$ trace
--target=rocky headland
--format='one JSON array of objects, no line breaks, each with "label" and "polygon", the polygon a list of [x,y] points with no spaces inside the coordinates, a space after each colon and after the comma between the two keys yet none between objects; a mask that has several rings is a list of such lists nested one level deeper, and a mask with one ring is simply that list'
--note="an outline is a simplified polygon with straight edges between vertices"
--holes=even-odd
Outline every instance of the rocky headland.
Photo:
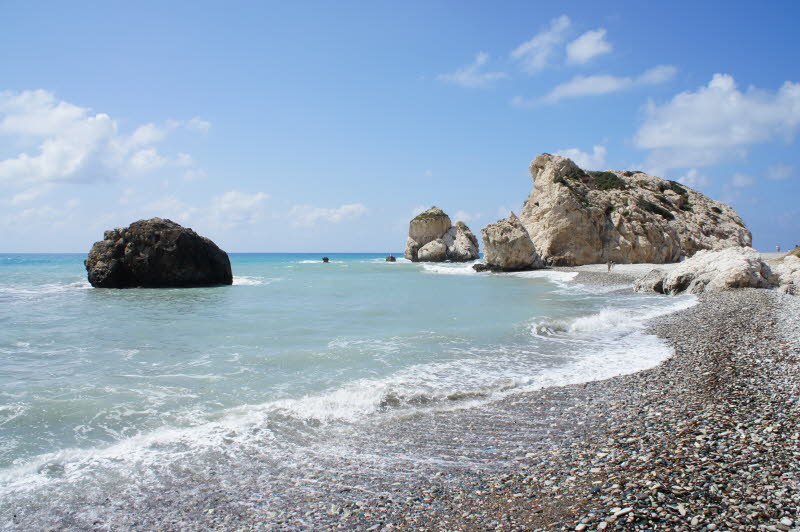
[{"label": "rocky headland", "polygon": [[99,288],[166,287],[194,287],[232,284],[232,271],[228,255],[209,239],[196,234],[192,229],[184,227],[168,219],[154,218],[135,222],[126,227],[105,231],[103,240],[95,243],[84,262],[90,284]]},{"label": "rocky headland", "polygon": [[534,187],[519,216],[530,236],[537,251],[548,266],[567,266],[613,262],[620,263],[663,263],[676,262],[701,250],[751,245],[751,235],[740,218],[732,208],[681,184],[637,171],[588,172],[581,169],[569,158],[542,153],[529,164]]},{"label": "rocky headland", "polygon": [[409,225],[409,233],[404,254],[405,258],[414,262],[441,262],[445,261],[464,262],[477,259],[479,255],[478,240],[466,224],[458,220],[454,226],[448,215],[438,207],[434,206],[412,219]]}]

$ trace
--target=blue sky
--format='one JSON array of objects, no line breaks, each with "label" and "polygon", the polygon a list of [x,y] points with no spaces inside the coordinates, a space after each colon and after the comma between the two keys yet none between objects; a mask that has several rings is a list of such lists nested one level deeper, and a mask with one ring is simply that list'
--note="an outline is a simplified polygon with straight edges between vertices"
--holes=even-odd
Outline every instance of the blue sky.
[{"label": "blue sky", "polygon": [[436,204],[477,230],[513,210],[517,212],[532,188],[527,166],[539,152],[565,153],[587,169],[638,169],[675,179],[734,206],[753,232],[755,247],[766,250],[800,243],[800,159],[797,136],[800,125],[800,38],[796,30],[800,9],[798,2],[766,2],[757,9],[745,2],[671,2],[658,6],[640,2],[312,2],[4,2],[0,4],[0,252],[84,252],[109,228],[154,215],[169,217],[208,236],[228,251],[381,252],[403,250],[408,221],[418,209]]}]

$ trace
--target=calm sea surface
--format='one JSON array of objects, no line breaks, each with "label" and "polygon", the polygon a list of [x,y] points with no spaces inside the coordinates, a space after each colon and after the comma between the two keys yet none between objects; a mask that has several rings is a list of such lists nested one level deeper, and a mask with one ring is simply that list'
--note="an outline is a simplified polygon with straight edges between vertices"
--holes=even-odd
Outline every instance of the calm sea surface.
[{"label": "calm sea surface", "polygon": [[471,407],[507,394],[547,385],[587,381],[651,367],[671,354],[663,342],[642,332],[644,320],[692,304],[693,299],[611,294],[568,283],[573,274],[547,271],[516,274],[475,274],[469,265],[388,263],[378,254],[329,255],[332,263],[322,264],[318,255],[278,254],[232,254],[234,286],[191,289],[91,289],[79,254],[17,255],[0,255],[0,506],[8,510],[17,497],[46,493],[50,497],[95,485],[112,486],[190,455],[202,469],[204,454],[222,445],[291,454],[323,427],[381,423],[389,416]]}]

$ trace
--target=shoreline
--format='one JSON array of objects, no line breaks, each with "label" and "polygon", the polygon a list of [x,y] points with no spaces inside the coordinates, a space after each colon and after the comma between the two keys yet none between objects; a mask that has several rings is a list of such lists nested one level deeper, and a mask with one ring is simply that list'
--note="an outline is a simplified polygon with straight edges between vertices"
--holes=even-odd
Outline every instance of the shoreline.
[{"label": "shoreline", "polygon": [[[525,394],[530,402],[549,401],[560,392],[571,395],[565,410],[580,409],[579,423],[588,428],[579,435],[572,434],[546,453],[524,455],[519,470],[489,479],[477,498],[464,491],[443,497],[428,512],[411,510],[414,529],[579,530],[800,530],[800,333],[800,301],[772,290],[748,289],[701,296],[698,306],[652,320],[648,330],[668,342],[676,353],[653,369],[600,381]],[[469,500],[470,514],[452,519],[453,509],[460,500]],[[574,281],[590,284],[597,276],[593,272],[579,272]],[[596,284],[616,284],[626,274]]]},{"label": "shoreline", "polygon": [[[396,420],[347,439],[342,448],[320,460],[316,467],[267,464],[257,452],[233,459],[222,451],[219,471],[203,476],[189,469],[172,479],[161,478],[157,488],[100,501],[90,498],[74,502],[87,504],[50,516],[55,530],[91,529],[176,530],[194,529],[277,530],[337,529],[344,530],[728,530],[793,530],[800,525],[800,299],[770,290],[745,290],[700,296],[697,306],[652,320],[647,328],[674,348],[674,355],[654,368],[609,379],[514,394],[484,406]],[[626,288],[633,273],[622,265],[610,275],[599,266],[553,269],[579,272],[571,282],[608,288]],[[24,515],[8,529],[25,528]]]},{"label": "shoreline", "polygon": [[[701,296],[698,306],[652,320],[649,330],[673,346],[676,354],[652,369],[600,381],[523,393],[526,402],[540,404],[539,413],[558,406],[563,432],[554,438],[530,439],[528,451],[513,458],[520,464],[509,471],[454,489],[450,485],[421,491],[428,496],[387,514],[387,522],[400,523],[397,529],[447,530],[800,530],[800,315],[800,301],[772,290],[749,289]],[[375,524],[368,519],[357,519],[340,528],[368,529]],[[523,416],[527,413],[516,404],[517,413]]]}]

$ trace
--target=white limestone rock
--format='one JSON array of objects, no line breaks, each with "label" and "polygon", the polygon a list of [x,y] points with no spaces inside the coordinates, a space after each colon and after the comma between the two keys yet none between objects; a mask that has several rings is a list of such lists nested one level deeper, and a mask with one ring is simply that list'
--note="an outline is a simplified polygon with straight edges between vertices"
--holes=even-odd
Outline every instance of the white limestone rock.
[{"label": "white limestone rock", "polygon": [[485,264],[479,271],[486,269],[494,271],[521,271],[542,268],[544,265],[534,246],[529,234],[518,217],[512,212],[509,217],[498,221],[481,230],[484,249],[484,260]]},{"label": "white limestone rock", "polygon": [[447,248],[443,239],[439,238],[432,241],[419,248],[417,260],[423,262],[441,262],[447,260]]},{"label": "white limestone rock", "polygon": [[789,294],[800,295],[800,257],[789,254],[775,268],[775,273],[778,278],[778,283],[781,290]]},{"label": "white limestone rock", "polygon": [[567,158],[543,153],[532,161],[530,169],[534,187],[520,214],[520,219],[525,226],[540,256],[550,265],[574,265],[604,263],[611,261],[618,263],[659,263],[676,262],[703,249],[747,246],[751,245],[751,234],[733,209],[683,185],[639,172],[623,171],[586,173]]},{"label": "white limestone rock", "polygon": [[434,206],[412,219],[409,228],[409,234],[404,255],[406,259],[416,262],[421,261],[439,262],[447,260],[458,261],[466,261],[475,260],[479,255],[479,251],[477,238],[463,222],[459,221],[452,225],[449,216],[439,208]]},{"label": "white limestone rock", "polygon": [[666,275],[663,269],[653,269],[644,276],[634,281],[634,291],[639,292],[652,292],[663,293],[663,283]]},{"label": "white limestone rock", "polygon": [[458,221],[454,226],[449,229],[443,238],[447,248],[447,258],[452,261],[461,262],[471,261],[479,258],[479,246],[477,238],[464,222]]},{"label": "white limestone rock", "polygon": [[[716,251],[702,250],[683,262],[667,273],[656,274],[652,270],[648,275],[634,282],[634,288],[639,291],[655,290],[665,294],[673,295],[681,293],[697,294],[706,291],[720,291],[741,288],[768,288],[776,284],[777,278],[766,263],[762,261],[759,253],[750,247],[734,247]],[[659,280],[662,288],[658,290]]]}]

